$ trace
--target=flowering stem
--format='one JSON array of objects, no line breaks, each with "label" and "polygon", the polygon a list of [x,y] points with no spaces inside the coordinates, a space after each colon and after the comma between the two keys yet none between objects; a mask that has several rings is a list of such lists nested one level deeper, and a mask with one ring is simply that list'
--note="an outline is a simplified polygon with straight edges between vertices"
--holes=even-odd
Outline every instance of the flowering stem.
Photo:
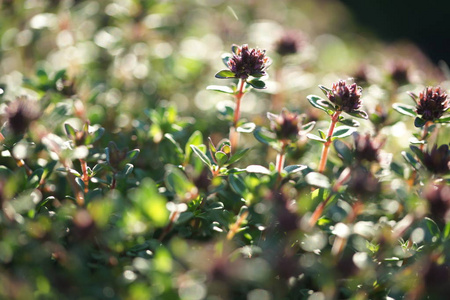
[{"label": "flowering stem", "polygon": [[230,135],[229,137],[232,151],[236,151],[238,143],[239,139],[239,132],[236,131],[237,126],[240,116],[240,108],[241,100],[244,94],[243,90],[245,84],[245,80],[241,79],[240,79],[238,84],[239,88],[238,92],[235,97],[236,99],[236,107],[234,113],[233,124],[231,128],[230,129]]},{"label": "flowering stem", "polygon": [[[427,136],[428,134],[429,122],[426,122],[423,128],[423,130],[421,138],[422,141],[426,141]],[[423,151],[424,145],[425,144],[421,144],[420,146],[420,150]]]},{"label": "flowering stem", "polygon": [[82,175],[81,179],[83,180],[84,184],[84,193],[87,194],[89,190],[89,186],[88,188],[89,182],[89,176],[87,172],[87,163],[85,160],[81,159],[80,158],[80,162],[82,171]]},{"label": "flowering stem", "polygon": [[335,128],[336,124],[337,123],[339,119],[340,111],[336,111],[332,116],[331,123],[329,129],[328,128],[327,138],[322,151],[321,159],[319,165],[318,172],[323,173],[325,170],[326,163],[330,145],[331,145],[331,138]]},{"label": "flowering stem", "polygon": [[278,173],[279,175],[283,169],[284,168],[286,151],[285,152],[286,146],[287,145],[283,142],[281,150],[277,155],[276,160],[276,169]]}]

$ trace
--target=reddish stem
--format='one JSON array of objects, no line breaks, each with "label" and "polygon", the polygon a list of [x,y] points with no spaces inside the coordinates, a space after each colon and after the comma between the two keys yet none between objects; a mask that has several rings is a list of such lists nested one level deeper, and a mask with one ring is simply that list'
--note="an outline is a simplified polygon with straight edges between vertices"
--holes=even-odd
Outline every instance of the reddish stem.
[{"label": "reddish stem", "polygon": [[318,172],[323,173],[325,170],[326,163],[330,145],[331,145],[331,138],[333,134],[336,124],[337,123],[339,119],[340,111],[336,111],[332,116],[331,122],[328,131],[327,135],[327,139],[325,143],[322,152],[321,159],[319,165]]},{"label": "reddish stem", "polygon": [[276,169],[279,174],[280,174],[283,169],[285,161],[285,155],[284,151],[279,153],[278,152],[276,159]]},{"label": "reddish stem", "polygon": [[87,163],[85,160],[81,159],[80,158],[80,162],[82,171],[82,175],[81,179],[83,180],[84,184],[84,193],[87,194],[89,190],[89,180],[90,178],[88,174],[87,173]]},{"label": "reddish stem", "polygon": [[116,173],[113,173],[112,182],[110,186],[111,191],[112,190],[116,188]]},{"label": "reddish stem", "polygon": [[244,94],[243,90],[245,84],[245,80],[240,79],[238,84],[239,88],[238,92],[235,97],[236,99],[236,107],[234,113],[233,124],[231,128],[230,129],[230,138],[231,148],[234,152],[237,148],[238,143],[239,139],[239,132],[236,131],[237,126],[240,116],[240,110],[241,100]]}]

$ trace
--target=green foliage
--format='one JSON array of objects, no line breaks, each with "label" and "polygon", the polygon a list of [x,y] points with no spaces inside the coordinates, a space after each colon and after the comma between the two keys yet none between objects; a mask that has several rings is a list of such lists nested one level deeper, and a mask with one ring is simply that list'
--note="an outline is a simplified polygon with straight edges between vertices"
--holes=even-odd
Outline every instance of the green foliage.
[{"label": "green foliage", "polygon": [[[0,299],[443,299],[447,296],[450,263],[450,175],[445,167],[450,157],[448,149],[450,116],[444,115],[429,123],[417,114],[416,108],[402,103],[405,90],[419,90],[426,83],[437,81],[419,62],[422,78],[401,86],[389,76],[367,77],[361,97],[363,106],[342,116],[340,108],[329,100],[310,94],[317,92],[317,86],[338,74],[350,74],[358,63],[367,64],[380,59],[380,53],[392,60],[392,46],[387,51],[381,43],[355,43],[339,36],[340,28],[352,28],[345,23],[347,18],[335,18],[336,3],[284,3],[282,9],[277,1],[258,4],[219,1],[0,1]],[[272,58],[259,70],[257,61],[249,77],[236,77],[241,70],[230,71],[230,60],[240,53],[240,46],[231,46],[232,53],[219,56],[225,45],[247,38],[267,51],[256,52]],[[272,45],[265,38],[277,39],[281,28],[308,28],[309,32],[323,32],[330,27],[330,34],[303,40],[289,34]],[[295,139],[276,134],[266,118],[267,110],[275,113],[269,116],[276,118],[284,105],[292,112],[291,118],[277,120],[281,132],[294,133]],[[323,172],[318,170],[324,146],[329,154]],[[280,50],[281,43],[292,42],[289,54]],[[384,75],[387,71],[383,64],[369,66]],[[221,59],[227,68],[214,74]],[[322,15],[320,24],[307,16]],[[359,141],[354,134],[372,133]],[[332,90],[319,86],[326,96]],[[267,21],[274,12],[278,21]],[[229,85],[217,85],[225,77]],[[16,99],[24,100],[25,106],[18,105]],[[24,131],[15,131],[14,126],[24,127]],[[240,112],[235,101],[241,99]]]}]

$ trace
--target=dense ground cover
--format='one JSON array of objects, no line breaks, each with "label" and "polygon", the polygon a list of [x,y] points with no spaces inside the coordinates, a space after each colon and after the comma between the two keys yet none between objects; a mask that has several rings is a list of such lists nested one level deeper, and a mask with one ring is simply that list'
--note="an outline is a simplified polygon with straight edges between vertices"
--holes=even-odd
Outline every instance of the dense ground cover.
[{"label": "dense ground cover", "polygon": [[0,299],[445,299],[449,292],[450,234],[450,178],[448,68],[435,66],[411,44],[384,45],[353,24],[350,15],[335,1],[293,1],[115,1],[0,1],[0,108],[2,125],[0,139]]}]

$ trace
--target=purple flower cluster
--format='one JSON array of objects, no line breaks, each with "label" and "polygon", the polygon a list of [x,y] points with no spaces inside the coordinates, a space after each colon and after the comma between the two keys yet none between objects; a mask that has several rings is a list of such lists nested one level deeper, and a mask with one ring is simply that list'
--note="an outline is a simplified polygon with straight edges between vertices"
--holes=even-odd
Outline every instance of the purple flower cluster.
[{"label": "purple flower cluster", "polygon": [[447,95],[440,87],[432,88],[434,87],[427,87],[424,91],[419,94],[419,98],[417,103],[416,110],[417,114],[420,115],[423,120],[427,121],[431,121],[438,120],[449,107],[450,107],[448,102]]},{"label": "purple flower cluster", "polygon": [[354,83],[348,86],[345,81],[341,80],[336,83],[334,83],[331,90],[327,92],[327,96],[330,101],[335,105],[337,110],[346,112],[347,113],[351,113],[360,109],[361,105],[361,88]]},{"label": "purple flower cluster", "polygon": [[261,77],[266,75],[265,71],[268,66],[269,58],[265,56],[265,50],[255,49],[249,49],[247,44],[240,46],[233,46],[233,54],[232,58],[228,62],[228,66],[230,71],[234,73],[236,78],[246,79],[250,76],[257,77]]}]

